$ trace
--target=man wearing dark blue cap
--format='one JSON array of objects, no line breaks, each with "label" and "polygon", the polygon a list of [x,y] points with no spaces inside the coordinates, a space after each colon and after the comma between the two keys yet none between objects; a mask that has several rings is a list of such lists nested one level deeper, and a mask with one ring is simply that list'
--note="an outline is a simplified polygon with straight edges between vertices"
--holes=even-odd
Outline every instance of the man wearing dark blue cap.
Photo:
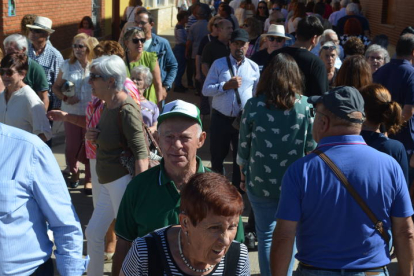
[{"label": "man wearing dark blue cap", "polygon": [[[391,261],[390,257],[387,231],[392,230],[396,255],[398,259],[399,275],[412,275],[414,256],[414,230],[411,216],[413,212],[405,178],[398,163],[391,157],[368,146],[359,134],[364,118],[364,101],[359,91],[352,87],[337,87],[321,96],[310,97],[308,101],[314,105],[314,116],[313,133],[315,141],[319,143],[317,149],[331,159],[373,213],[376,224],[364,211],[328,165],[315,152],[300,159],[290,166],[283,179],[281,197],[276,217],[278,221],[273,237],[271,253],[271,263],[272,275],[286,275],[288,268],[295,236],[298,252],[295,257],[299,260],[299,270],[301,275],[389,275],[387,266]],[[381,221],[385,232],[381,232],[373,226],[379,226]]]},{"label": "man wearing dark blue cap", "polygon": [[223,163],[228,153],[231,143],[233,148],[233,174],[232,181],[234,186],[239,187],[240,183],[240,171],[236,161],[239,131],[233,127],[233,123],[238,115],[243,109],[245,104],[256,92],[256,87],[259,81],[260,73],[258,65],[249,59],[245,57],[249,44],[249,37],[247,32],[242,29],[237,29],[232,33],[230,41],[230,55],[216,60],[210,68],[204,84],[202,92],[204,96],[213,97],[212,105],[210,150],[211,156],[212,170],[223,174]]}]

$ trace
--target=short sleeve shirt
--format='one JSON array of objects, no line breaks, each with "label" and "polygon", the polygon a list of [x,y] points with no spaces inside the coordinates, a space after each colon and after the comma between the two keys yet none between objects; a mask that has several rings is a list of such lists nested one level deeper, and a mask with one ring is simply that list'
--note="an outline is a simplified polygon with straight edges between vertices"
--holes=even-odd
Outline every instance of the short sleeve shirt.
[{"label": "short sleeve shirt", "polygon": [[229,47],[218,40],[214,40],[210,42],[209,42],[204,48],[202,55],[202,63],[206,63],[210,68],[213,63],[216,60],[223,57],[230,55],[230,49]]},{"label": "short sleeve shirt", "polygon": [[78,103],[72,105],[62,102],[61,110],[66,112],[77,115],[85,115],[86,109],[88,103],[92,98],[92,89],[89,83],[89,65],[87,65],[85,69],[81,66],[80,62],[76,60],[74,63],[70,63],[69,60],[65,60],[61,67],[62,75],[62,79],[73,83],[75,88],[75,96],[79,99]]},{"label": "short sleeve shirt", "polygon": [[44,69],[36,62],[29,58],[29,68],[27,73],[23,81],[33,89],[36,93],[40,92],[47,91],[49,90],[49,86]]},{"label": "short sleeve shirt", "polygon": [[[289,167],[283,179],[281,197],[276,215],[277,219],[289,220],[298,222],[296,237],[298,252],[295,257],[300,261],[316,267],[332,269],[363,269],[383,266],[390,263],[390,259],[388,246],[374,226],[372,222],[328,166],[316,154],[312,153],[298,160]],[[386,230],[391,228],[391,217],[409,217],[413,214],[413,210],[405,178],[398,163],[390,156],[368,146],[360,135],[346,135],[326,137],[319,142],[318,149],[325,153],[339,168],[361,197],[383,223]]]},{"label": "short sleeve shirt", "polygon": [[[156,229],[173,224],[178,224],[178,219],[180,203],[180,195],[176,187],[174,182],[169,179],[164,169],[163,159],[160,165],[152,168],[136,176],[129,184],[125,192],[120,205],[116,222],[115,231],[118,236],[128,241],[132,241],[138,237],[142,237]],[[201,173],[211,171],[204,167],[201,160],[197,156],[197,173]]]}]

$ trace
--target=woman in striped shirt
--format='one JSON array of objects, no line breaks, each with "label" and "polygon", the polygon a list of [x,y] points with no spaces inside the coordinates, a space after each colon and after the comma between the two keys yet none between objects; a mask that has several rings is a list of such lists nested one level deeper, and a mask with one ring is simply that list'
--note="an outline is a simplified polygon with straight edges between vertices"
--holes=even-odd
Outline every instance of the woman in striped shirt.
[{"label": "woman in striped shirt", "polygon": [[237,189],[222,175],[214,173],[195,174],[181,190],[181,202],[179,219],[180,224],[166,227],[158,230],[134,241],[130,250],[123,263],[121,275],[232,275],[250,275],[248,252],[246,246],[234,241],[236,234],[240,216],[243,210],[243,200]]}]

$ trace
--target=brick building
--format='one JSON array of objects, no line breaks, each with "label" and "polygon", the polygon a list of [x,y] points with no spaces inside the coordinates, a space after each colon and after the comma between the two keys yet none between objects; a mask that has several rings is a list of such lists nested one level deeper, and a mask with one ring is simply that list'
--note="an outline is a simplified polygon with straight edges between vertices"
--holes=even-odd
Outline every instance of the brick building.
[{"label": "brick building", "polygon": [[388,36],[390,41],[390,44],[395,46],[398,40],[399,35],[404,28],[408,26],[414,26],[414,0],[361,0],[363,12],[369,21],[372,35],[373,36],[380,34],[384,34]]},{"label": "brick building", "polygon": [[[44,16],[50,18],[53,22],[53,29],[57,30],[50,37],[52,44],[67,58],[70,48],[72,39],[77,33],[79,23],[84,16],[90,16],[95,24],[95,37],[102,39],[117,39],[118,30],[120,19],[129,1],[127,0],[27,0],[0,0],[2,4],[0,7],[1,18],[0,19],[0,39],[1,43],[8,35],[15,33],[20,33],[20,22],[24,15],[29,14],[34,14]],[[175,16],[176,12],[173,4],[175,0],[144,0],[144,6],[150,9],[156,19],[155,31],[170,28],[175,24]],[[10,16],[9,8],[15,5],[15,14]],[[163,20],[158,20],[158,18],[163,18]]]}]

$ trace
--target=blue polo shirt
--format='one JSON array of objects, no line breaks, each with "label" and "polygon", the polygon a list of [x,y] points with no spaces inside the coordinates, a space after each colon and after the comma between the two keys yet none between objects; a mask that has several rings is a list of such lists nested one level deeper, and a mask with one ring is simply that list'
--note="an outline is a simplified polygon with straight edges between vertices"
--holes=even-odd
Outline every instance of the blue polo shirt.
[{"label": "blue polo shirt", "polygon": [[[409,61],[400,59],[392,59],[391,61],[380,68],[373,74],[373,81],[386,87],[390,92],[392,96],[392,100],[398,102],[403,108],[405,104],[414,105],[414,67]],[[402,129],[396,136],[390,136],[390,138],[396,139],[403,143],[408,153],[411,154],[414,149],[414,117],[407,121],[407,126],[402,128]]]},{"label": "blue polo shirt", "polygon": [[[330,169],[319,156],[313,153],[300,159],[291,165],[285,174],[282,182],[281,197],[276,217],[280,219],[299,222],[296,235],[298,252],[295,257],[302,262],[319,268],[338,269],[363,269],[384,266],[391,262],[386,243],[374,228],[372,222]],[[378,218],[383,222],[386,229],[391,229],[391,217],[410,217],[413,213],[407,186],[401,168],[393,158],[368,146],[360,135],[356,135],[326,137],[321,140],[318,148],[331,158],[341,171]]]}]

